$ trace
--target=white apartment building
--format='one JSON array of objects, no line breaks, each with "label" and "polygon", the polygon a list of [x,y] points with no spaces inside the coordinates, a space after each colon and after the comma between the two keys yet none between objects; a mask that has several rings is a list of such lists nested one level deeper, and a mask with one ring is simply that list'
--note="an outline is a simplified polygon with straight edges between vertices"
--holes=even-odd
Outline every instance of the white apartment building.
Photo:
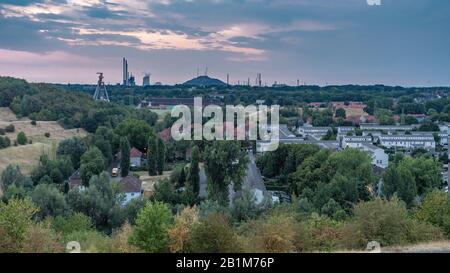
[{"label": "white apartment building", "polygon": [[341,143],[341,147],[344,149],[348,147],[353,148],[359,148],[363,145],[366,144],[372,144],[373,142],[373,140],[371,136],[343,136],[342,139]]},{"label": "white apartment building", "polygon": [[385,147],[390,148],[398,148],[413,149],[418,148],[431,149],[435,149],[436,145],[435,140],[432,134],[426,134],[416,135],[410,134],[412,135],[384,135],[379,137],[380,144]]},{"label": "white apartment building", "polygon": [[307,126],[303,126],[298,128],[298,133],[302,135],[304,137],[309,136],[313,136],[316,138],[320,138],[326,135],[328,131],[332,129],[331,127],[321,127]]},{"label": "white apartment building", "polygon": [[[315,140],[310,141],[304,140],[300,138],[291,138],[289,139],[281,139],[279,140],[279,144],[283,144],[287,145],[290,144],[301,144],[305,145],[308,144],[312,145],[316,145],[322,149],[326,149],[336,151],[340,150],[340,142],[338,141],[313,141]],[[256,149],[257,153],[263,154],[270,150],[271,150],[273,144],[269,141],[257,141],[256,145]]]},{"label": "white apartment building", "polygon": [[[442,132],[437,132],[436,133],[439,138],[439,144],[443,146],[447,146],[448,144],[448,140],[449,136],[447,132]],[[432,134],[434,136],[435,133],[423,132],[414,131],[413,130],[412,135],[419,135],[417,136],[424,135],[428,135]]]},{"label": "white apartment building", "polygon": [[355,130],[355,127],[349,126],[340,126],[336,129],[338,130],[338,134],[341,135],[347,135],[347,133],[352,132],[356,131]]},{"label": "white apartment building", "polygon": [[370,124],[361,124],[360,127],[361,130],[366,131],[384,131],[389,133],[401,131],[412,131],[414,128],[414,126],[408,125],[388,125]]}]

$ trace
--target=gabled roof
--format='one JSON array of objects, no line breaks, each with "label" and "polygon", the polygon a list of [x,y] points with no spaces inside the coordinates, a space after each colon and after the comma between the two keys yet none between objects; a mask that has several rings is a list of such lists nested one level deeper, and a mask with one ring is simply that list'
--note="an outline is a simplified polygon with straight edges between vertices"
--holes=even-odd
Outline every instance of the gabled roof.
[{"label": "gabled roof", "polygon": [[79,170],[76,170],[69,178],[69,184],[70,188],[74,188],[78,187],[82,185],[82,179]]},{"label": "gabled roof", "polygon": [[142,182],[140,179],[133,176],[127,176],[121,180],[123,191],[126,193],[130,193],[141,192]]},{"label": "gabled roof", "polygon": [[141,152],[137,149],[134,147],[133,147],[130,152],[130,157],[142,157],[142,152]]}]

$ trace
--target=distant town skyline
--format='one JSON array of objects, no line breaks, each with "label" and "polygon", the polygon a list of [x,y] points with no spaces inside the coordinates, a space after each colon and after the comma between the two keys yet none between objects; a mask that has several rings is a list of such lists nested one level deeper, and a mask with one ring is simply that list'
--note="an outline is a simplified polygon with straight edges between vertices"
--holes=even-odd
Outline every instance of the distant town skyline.
[{"label": "distant town skyline", "polygon": [[258,73],[262,73],[262,82],[271,85],[275,82],[291,85],[304,84],[312,85],[353,84],[379,84],[409,86],[450,86],[450,17],[450,0],[383,0],[380,5],[369,5],[367,0],[245,0],[239,1],[211,0],[0,0],[0,75],[18,77],[34,82],[96,84],[98,72],[104,72],[105,83],[114,84],[123,82],[122,57],[128,58],[128,71],[136,78],[136,83],[142,85],[144,74],[151,74],[151,83],[178,84],[203,74],[208,66],[208,75],[226,82],[228,73],[232,84],[249,80],[254,85]]}]

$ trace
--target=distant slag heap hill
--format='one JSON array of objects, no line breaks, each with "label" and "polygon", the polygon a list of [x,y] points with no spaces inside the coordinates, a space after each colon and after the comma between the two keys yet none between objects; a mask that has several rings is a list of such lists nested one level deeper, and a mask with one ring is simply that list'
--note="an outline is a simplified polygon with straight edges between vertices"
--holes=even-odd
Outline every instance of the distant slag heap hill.
[{"label": "distant slag heap hill", "polygon": [[225,83],[220,80],[206,76],[200,76],[185,82],[181,85],[190,86],[226,86],[226,83]]}]

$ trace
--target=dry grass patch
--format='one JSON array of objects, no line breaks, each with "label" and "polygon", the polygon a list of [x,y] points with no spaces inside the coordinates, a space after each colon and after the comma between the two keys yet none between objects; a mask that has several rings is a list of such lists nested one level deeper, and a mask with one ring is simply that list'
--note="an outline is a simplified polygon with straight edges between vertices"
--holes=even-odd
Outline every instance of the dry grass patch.
[{"label": "dry grass patch", "polygon": [[369,114],[365,113],[363,109],[355,108],[345,108],[346,116],[362,116],[367,115]]},{"label": "dry grass patch", "polygon": [[154,190],[154,187],[155,183],[162,179],[169,178],[172,172],[173,171],[165,171],[162,175],[156,176],[150,176],[149,177],[148,172],[134,172],[139,175],[141,180],[143,181],[142,186],[145,195],[148,196],[152,194]]},{"label": "dry grass patch", "polygon": [[5,107],[0,107],[0,123],[3,122],[11,122],[19,120],[16,116],[9,108]]},{"label": "dry grass patch", "polygon": [[445,251],[450,252],[450,241],[439,241],[437,242],[432,242],[413,245],[405,246],[394,247],[390,247],[382,248],[383,253],[384,252],[404,252],[408,253],[423,252],[440,252]]},{"label": "dry grass patch", "polygon": [[33,169],[37,164],[40,156],[43,154],[50,154],[52,149],[52,145],[44,143],[35,143],[27,145],[14,147],[10,147],[6,149],[0,149],[0,174],[9,164],[16,165],[20,165],[21,171],[25,174],[30,174]]},{"label": "dry grass patch", "polygon": [[[32,125],[30,119],[26,118],[18,119],[12,111],[8,108],[0,108],[0,128],[3,128],[11,124],[15,125],[15,132],[6,134],[13,142],[16,138],[18,133],[22,131],[26,134],[27,138],[31,139],[35,142],[39,142],[50,143],[55,140],[60,140],[77,136],[83,137],[87,135],[86,131],[82,129],[73,129],[67,130],[65,129],[55,121],[37,121],[37,125]],[[45,137],[45,133],[50,133],[50,138]]]},{"label": "dry grass patch", "polygon": [[[17,138],[17,134],[22,131],[26,134],[27,138],[32,140],[33,144],[29,144],[22,146],[12,146],[6,149],[0,149],[0,174],[9,164],[18,165],[25,174],[29,174],[37,164],[40,156],[44,153],[49,154],[54,154],[59,141],[76,136],[84,137],[88,133],[82,129],[76,129],[66,130],[55,121],[37,121],[37,125],[32,125],[30,119],[26,118],[17,118],[15,114],[8,108],[0,107],[0,129],[12,124],[15,126],[15,132],[5,134],[11,139],[12,145]],[[50,137],[45,137],[45,133],[50,133]]]}]

